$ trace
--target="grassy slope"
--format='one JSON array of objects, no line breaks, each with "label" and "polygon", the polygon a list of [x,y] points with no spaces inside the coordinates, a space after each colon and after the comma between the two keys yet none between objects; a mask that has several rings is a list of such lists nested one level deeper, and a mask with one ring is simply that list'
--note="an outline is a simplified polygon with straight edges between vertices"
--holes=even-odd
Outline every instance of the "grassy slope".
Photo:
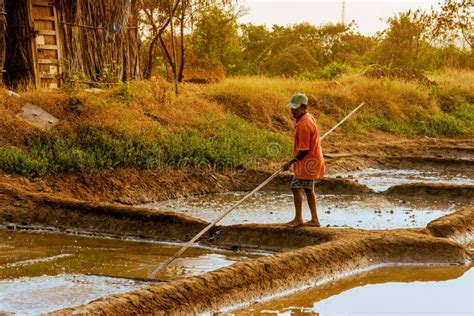
[{"label": "grassy slope", "polygon": [[[435,88],[428,88],[415,83],[384,79],[380,80],[369,79],[359,75],[346,75],[333,82],[315,82],[290,79],[273,79],[262,77],[229,78],[217,84],[203,86],[183,84],[179,98],[174,96],[171,85],[158,80],[134,82],[100,93],[81,91],[35,91],[22,93],[22,98],[2,96],[0,100],[0,170],[30,176],[40,176],[48,173],[75,172],[87,172],[120,168],[166,168],[186,165],[232,167],[247,167],[265,160],[275,160],[289,157],[291,150],[292,121],[285,105],[292,93],[299,91],[306,93],[310,97],[311,108],[323,130],[329,128],[363,100],[367,106],[344,126],[344,131],[348,133],[377,130],[408,136],[422,135],[435,136],[474,136],[474,74],[470,72],[450,72],[432,77],[439,85]],[[41,132],[17,119],[15,115],[26,101],[38,105],[62,120],[56,129],[49,133]]]}]

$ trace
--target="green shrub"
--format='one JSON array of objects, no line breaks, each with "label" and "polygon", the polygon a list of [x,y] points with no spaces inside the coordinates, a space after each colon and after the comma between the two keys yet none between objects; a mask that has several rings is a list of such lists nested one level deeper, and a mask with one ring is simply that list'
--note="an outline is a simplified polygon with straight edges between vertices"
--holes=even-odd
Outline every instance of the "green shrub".
[{"label": "green shrub", "polygon": [[48,165],[47,161],[41,159],[37,159],[31,156],[27,153],[20,149],[15,147],[4,147],[0,149],[0,169],[5,171],[9,173],[14,173],[29,177],[44,176],[48,171]]},{"label": "green shrub", "polygon": [[444,113],[439,113],[431,116],[423,113],[418,113],[406,121],[372,115],[361,116],[347,124],[346,129],[353,131],[372,131],[377,130],[405,136],[415,136],[417,135],[435,137],[443,137],[473,135],[472,121],[467,120],[451,115]]},{"label": "green shrub", "polygon": [[348,72],[350,68],[348,65],[341,63],[335,62],[333,62],[325,66],[321,72],[321,78],[326,79],[332,79],[340,75]]},{"label": "green shrub", "polygon": [[[20,174],[29,177],[42,176],[49,173],[58,174],[65,172],[77,172],[84,173],[125,168],[134,168],[143,169],[210,165],[225,167],[241,167],[250,166],[261,159],[280,159],[290,154],[290,143],[286,138],[271,132],[264,131],[247,122],[235,116],[231,116],[213,128],[213,135],[205,136],[196,130],[186,129],[161,133],[152,138],[143,135],[127,136],[111,131],[96,127],[84,129],[72,135],[62,136],[57,132],[52,132],[47,135],[28,141],[29,149],[25,151],[14,147],[2,148],[0,156],[0,169],[7,172]],[[273,148],[269,149],[269,145],[276,147],[277,151]]]},{"label": "green shrub", "polygon": [[469,124],[474,125],[474,103],[468,103],[470,104],[465,104],[460,107],[454,112],[453,111],[452,115],[459,119],[464,121]]},{"label": "green shrub", "polygon": [[433,93],[437,101],[438,105],[442,111],[448,113],[453,113],[470,102],[467,99],[459,89],[453,88],[448,89],[435,89],[434,93]]}]

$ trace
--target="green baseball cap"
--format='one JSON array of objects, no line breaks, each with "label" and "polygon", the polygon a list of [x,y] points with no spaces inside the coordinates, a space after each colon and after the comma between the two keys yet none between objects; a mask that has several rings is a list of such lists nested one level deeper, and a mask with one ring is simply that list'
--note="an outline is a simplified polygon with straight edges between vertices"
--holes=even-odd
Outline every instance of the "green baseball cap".
[{"label": "green baseball cap", "polygon": [[298,109],[302,104],[307,105],[308,101],[308,99],[304,94],[300,93],[295,93],[292,97],[290,101],[287,106],[288,108],[293,109]]}]

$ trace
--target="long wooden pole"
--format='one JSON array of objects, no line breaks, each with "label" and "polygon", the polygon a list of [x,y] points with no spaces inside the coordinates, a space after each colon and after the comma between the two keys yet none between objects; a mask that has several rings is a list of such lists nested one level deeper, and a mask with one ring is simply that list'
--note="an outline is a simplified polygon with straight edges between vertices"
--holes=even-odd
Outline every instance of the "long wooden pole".
[{"label": "long wooden pole", "polygon": [[360,105],[351,112],[337,124],[328,131],[321,137],[321,141],[330,134],[338,127],[343,124],[346,120],[361,108],[365,103],[366,102],[362,102]]},{"label": "long wooden pole", "polygon": [[[180,256],[196,241],[214,226],[228,214],[250,197],[257,192],[272,180],[280,174],[284,170],[280,169],[273,174],[258,186],[223,213],[219,217],[209,224],[178,251],[171,257],[157,267],[149,276],[149,278],[154,278],[162,270],[169,266],[174,260]],[[351,112],[343,119],[337,124],[323,135],[320,139],[321,141],[334,131],[338,127],[342,124],[351,116],[361,108],[366,102],[362,102],[358,107]]]}]

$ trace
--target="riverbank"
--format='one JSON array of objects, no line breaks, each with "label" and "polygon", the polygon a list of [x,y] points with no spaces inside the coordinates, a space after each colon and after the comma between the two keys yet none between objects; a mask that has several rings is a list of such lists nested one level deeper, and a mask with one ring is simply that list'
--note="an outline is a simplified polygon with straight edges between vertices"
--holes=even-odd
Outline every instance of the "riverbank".
[{"label": "riverbank", "polygon": [[[232,191],[247,191],[253,189],[281,165],[277,162],[267,162],[253,168],[239,168],[229,169],[185,167],[177,169],[161,170],[157,169],[145,170],[124,169],[92,174],[84,174],[70,173],[32,178],[27,178],[19,175],[0,173],[0,182],[22,191],[47,194],[67,199],[76,199],[85,201],[127,204],[141,204],[194,195]],[[373,133],[369,135],[359,135],[348,142],[338,136],[328,139],[324,145],[325,153],[336,153],[335,158],[326,157],[328,174],[378,167],[417,168],[421,166],[435,170],[441,167],[445,169],[454,168],[456,172],[469,174],[473,168],[473,154],[474,142],[470,139],[404,138],[383,133]],[[265,189],[287,189],[290,177],[289,173],[272,181]],[[328,193],[331,189],[333,193],[364,192],[364,189],[357,189],[353,185],[335,188],[332,182],[330,188],[325,188]],[[324,181],[321,186],[324,190]]]},{"label": "riverbank", "polygon": [[[73,173],[83,176],[122,170],[168,170],[186,167],[200,169],[252,169],[288,158],[291,154],[293,121],[285,105],[293,92],[300,91],[309,95],[309,111],[314,114],[322,132],[327,130],[364,100],[367,104],[331,136],[340,145],[353,142],[364,144],[376,133],[381,144],[391,141],[392,136],[408,138],[425,137],[472,137],[474,133],[473,121],[474,117],[474,82],[471,72],[450,72],[436,77],[437,85],[428,87],[420,83],[385,78],[372,79],[359,74],[346,75],[335,81],[311,81],[258,77],[229,78],[219,83],[208,85],[183,84],[180,96],[174,96],[171,84],[159,80],[141,81],[121,84],[115,88],[104,90],[99,89],[43,90],[22,92],[20,97],[0,95],[0,171],[32,178]],[[50,131],[41,131],[18,116],[25,104],[34,104],[60,120]],[[326,151],[332,151],[327,140],[324,146]]]}]

